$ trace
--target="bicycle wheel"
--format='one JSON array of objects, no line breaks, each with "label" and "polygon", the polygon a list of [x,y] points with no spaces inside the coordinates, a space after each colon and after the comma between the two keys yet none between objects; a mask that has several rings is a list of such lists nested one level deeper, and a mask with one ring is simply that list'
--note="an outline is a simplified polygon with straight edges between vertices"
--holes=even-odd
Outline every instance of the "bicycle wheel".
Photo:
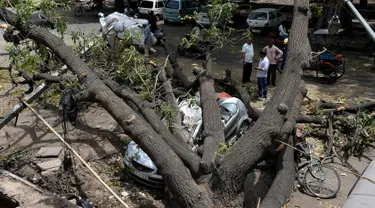
[{"label": "bicycle wheel", "polygon": [[332,66],[325,64],[322,64],[318,66],[320,67],[316,70],[316,76],[317,78],[332,79],[336,76],[335,74],[335,70]]},{"label": "bicycle wheel", "polygon": [[81,6],[79,6],[75,8],[75,14],[77,17],[81,17],[82,16],[84,12],[84,8]]},{"label": "bicycle wheel", "polygon": [[315,196],[323,199],[327,199],[335,197],[338,192],[340,188],[341,184],[340,178],[337,172],[330,166],[326,165],[317,164],[311,166],[306,170],[305,174],[304,183],[309,192]]}]

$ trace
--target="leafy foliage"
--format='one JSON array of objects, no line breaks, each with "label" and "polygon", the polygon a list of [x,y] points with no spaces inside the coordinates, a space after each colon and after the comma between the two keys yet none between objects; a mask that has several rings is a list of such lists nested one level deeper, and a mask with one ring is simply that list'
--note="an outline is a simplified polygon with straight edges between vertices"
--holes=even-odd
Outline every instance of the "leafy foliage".
[{"label": "leafy foliage", "polygon": [[221,155],[223,155],[227,153],[234,144],[235,143],[219,143],[218,149],[216,153],[216,154]]},{"label": "leafy foliage", "polygon": [[[190,34],[190,40],[183,38],[182,43],[186,47],[190,47],[197,44],[202,44],[202,43],[215,48],[222,48],[224,45],[226,40],[230,33],[234,29],[230,28],[226,31],[228,23],[232,23],[233,14],[232,13],[238,6],[237,4],[226,1],[220,0],[213,0],[208,10],[208,14],[211,25],[209,28],[199,28],[197,27],[192,30]],[[194,15],[188,15],[183,19],[187,19],[196,21],[200,18],[197,12],[195,12]],[[216,27],[216,23],[222,26],[225,30],[221,30]]]},{"label": "leafy foliage", "polygon": [[319,4],[313,3],[314,4],[310,4],[310,7],[312,14],[313,17],[321,17],[323,14],[323,6]]}]

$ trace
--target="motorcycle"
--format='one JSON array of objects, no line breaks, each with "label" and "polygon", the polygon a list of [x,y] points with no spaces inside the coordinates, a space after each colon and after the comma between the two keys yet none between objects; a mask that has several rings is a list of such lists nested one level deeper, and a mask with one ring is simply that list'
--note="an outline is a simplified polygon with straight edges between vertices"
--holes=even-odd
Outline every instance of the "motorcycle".
[{"label": "motorcycle", "polygon": [[157,39],[157,43],[155,44],[160,45],[161,45],[166,41],[165,34],[162,28],[158,28],[155,32],[153,32],[154,37]]},{"label": "motorcycle", "polygon": [[[206,46],[201,42],[197,43],[199,44],[194,44],[189,47],[187,47],[182,43],[179,44],[177,50],[178,55],[181,56],[185,56],[191,58],[198,58],[204,60],[206,59]],[[188,40],[190,40],[190,33],[185,33],[185,38]]]}]

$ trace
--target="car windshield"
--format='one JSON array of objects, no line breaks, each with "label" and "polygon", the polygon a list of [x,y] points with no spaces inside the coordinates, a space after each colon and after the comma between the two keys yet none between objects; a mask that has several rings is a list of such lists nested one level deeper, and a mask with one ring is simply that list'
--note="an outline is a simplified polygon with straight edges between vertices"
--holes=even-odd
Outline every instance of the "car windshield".
[{"label": "car windshield", "polygon": [[165,8],[175,9],[179,9],[179,2],[177,1],[168,1],[166,5],[165,4]]},{"label": "car windshield", "polygon": [[253,12],[249,14],[248,19],[253,20],[267,20],[267,13],[265,12]]},{"label": "car windshield", "polygon": [[148,8],[152,9],[153,7],[153,2],[151,1],[142,1],[140,5],[138,6],[141,8]]}]

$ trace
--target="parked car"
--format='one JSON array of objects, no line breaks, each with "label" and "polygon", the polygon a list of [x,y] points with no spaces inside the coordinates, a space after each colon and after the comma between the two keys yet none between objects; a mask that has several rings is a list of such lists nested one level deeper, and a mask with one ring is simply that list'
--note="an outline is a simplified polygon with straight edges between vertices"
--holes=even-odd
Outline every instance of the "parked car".
[{"label": "parked car", "polygon": [[209,10],[213,7],[210,5],[204,5],[206,6],[202,6],[199,13],[198,12],[199,18],[196,22],[196,26],[200,27],[207,28],[211,27],[212,24],[215,24],[215,27],[220,28],[223,26],[223,25],[218,22],[217,20],[213,19],[212,23],[211,23],[209,15]]},{"label": "parked car", "polygon": [[233,12],[233,16],[238,17],[240,17],[247,18],[251,11],[251,6],[247,4],[242,4],[244,5],[239,5]]},{"label": "parked car", "polygon": [[156,19],[162,19],[164,9],[165,5],[165,1],[163,0],[143,0],[139,5],[138,9],[141,16],[144,17],[148,15],[150,11],[153,11],[155,16],[158,18]]},{"label": "parked car", "polygon": [[247,22],[248,26],[251,28],[253,33],[269,32],[270,30],[275,29],[286,19],[284,15],[276,9],[272,8],[262,8],[253,11],[248,15]]},{"label": "parked car", "polygon": [[[240,99],[234,97],[230,97],[227,93],[220,93],[218,96],[218,104],[220,108],[221,115],[221,119],[224,125],[224,129],[225,137],[227,142],[234,142],[240,138],[240,137],[250,125],[251,121],[248,116],[246,107]],[[130,170],[129,172],[130,176],[139,182],[155,188],[163,188],[164,186],[162,177],[157,168],[148,155],[140,149],[134,141],[131,141],[128,145],[125,153],[124,162],[125,167]],[[198,95],[197,97],[185,100],[179,103],[180,111],[184,114],[182,123],[184,132],[189,138],[189,144],[193,143],[193,150],[198,152],[198,146],[203,145],[202,131],[203,133],[202,120],[202,110],[199,105],[200,100]]]},{"label": "parked car", "polygon": [[188,0],[168,0],[165,6],[163,14],[163,19],[165,24],[172,23],[181,23],[182,18],[183,18],[187,15],[193,15],[195,11],[199,11],[199,5],[196,1]]}]

